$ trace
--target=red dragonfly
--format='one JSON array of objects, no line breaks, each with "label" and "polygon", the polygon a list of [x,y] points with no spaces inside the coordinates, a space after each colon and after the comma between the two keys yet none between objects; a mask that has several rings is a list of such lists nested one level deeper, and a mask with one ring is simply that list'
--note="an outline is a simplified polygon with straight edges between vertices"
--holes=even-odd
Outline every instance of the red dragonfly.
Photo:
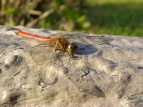
[{"label": "red dragonfly", "polygon": [[51,44],[50,45],[55,47],[55,51],[58,50],[65,51],[63,52],[68,52],[69,56],[72,57],[73,57],[73,55],[78,49],[78,48],[75,43],[70,43],[63,35],[52,37],[54,38],[50,37],[43,37],[31,34],[18,30],[14,30],[15,33],[20,35],[32,38],[37,39],[44,42]]}]

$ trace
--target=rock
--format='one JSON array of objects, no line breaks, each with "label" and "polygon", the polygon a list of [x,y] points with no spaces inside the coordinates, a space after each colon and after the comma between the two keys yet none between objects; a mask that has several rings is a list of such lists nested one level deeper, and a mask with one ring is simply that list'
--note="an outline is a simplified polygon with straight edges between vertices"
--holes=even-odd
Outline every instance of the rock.
[{"label": "rock", "polygon": [[[54,31],[50,30],[38,29],[27,28],[20,26],[0,26],[0,83],[0,105],[3,106],[28,107],[91,107],[89,106],[96,107],[139,107],[143,106],[143,80],[142,82],[143,74],[143,38],[139,37],[128,37],[118,36],[104,35],[88,34],[80,32],[76,32]],[[64,35],[70,42],[75,42],[78,47],[78,50],[75,54],[75,58],[70,58],[66,52],[58,52],[57,55],[54,51],[54,48],[49,46],[49,45],[34,39],[23,37],[14,33],[13,30],[18,30],[18,29],[29,33],[45,37],[52,37],[56,35]]]}]

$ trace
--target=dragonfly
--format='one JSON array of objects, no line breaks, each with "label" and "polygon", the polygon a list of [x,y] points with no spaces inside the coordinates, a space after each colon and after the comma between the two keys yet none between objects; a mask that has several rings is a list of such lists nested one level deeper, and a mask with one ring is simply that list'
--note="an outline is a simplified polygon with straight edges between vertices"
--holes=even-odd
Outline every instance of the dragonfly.
[{"label": "dragonfly", "polygon": [[75,43],[71,43],[62,35],[51,37],[43,37],[32,34],[25,32],[24,32],[20,30],[14,30],[15,33],[19,35],[21,35],[27,37],[36,39],[50,44],[51,46],[55,47],[55,53],[57,49],[58,50],[63,51],[68,53],[71,58],[75,57],[74,56],[74,54],[78,49],[77,45]]}]

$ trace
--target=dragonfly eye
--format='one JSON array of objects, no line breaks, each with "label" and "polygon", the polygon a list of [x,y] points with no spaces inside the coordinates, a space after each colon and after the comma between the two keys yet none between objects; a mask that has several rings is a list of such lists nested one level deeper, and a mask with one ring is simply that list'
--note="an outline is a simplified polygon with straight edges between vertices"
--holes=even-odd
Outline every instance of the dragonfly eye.
[{"label": "dragonfly eye", "polygon": [[78,48],[75,43],[70,43],[68,46],[68,52],[72,53],[76,52]]}]

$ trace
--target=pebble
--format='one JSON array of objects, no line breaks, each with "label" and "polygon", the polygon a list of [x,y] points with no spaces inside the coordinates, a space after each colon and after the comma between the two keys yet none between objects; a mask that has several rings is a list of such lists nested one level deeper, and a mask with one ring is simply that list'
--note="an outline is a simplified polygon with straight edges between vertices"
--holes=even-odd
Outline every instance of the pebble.
[{"label": "pebble", "polygon": [[21,84],[20,87],[24,89],[26,89],[30,88],[31,85],[29,84]]},{"label": "pebble", "polygon": [[11,55],[13,56],[9,56],[5,58],[4,64],[7,66],[12,66],[13,64],[17,65],[20,64],[23,59],[23,57],[19,55]]}]

